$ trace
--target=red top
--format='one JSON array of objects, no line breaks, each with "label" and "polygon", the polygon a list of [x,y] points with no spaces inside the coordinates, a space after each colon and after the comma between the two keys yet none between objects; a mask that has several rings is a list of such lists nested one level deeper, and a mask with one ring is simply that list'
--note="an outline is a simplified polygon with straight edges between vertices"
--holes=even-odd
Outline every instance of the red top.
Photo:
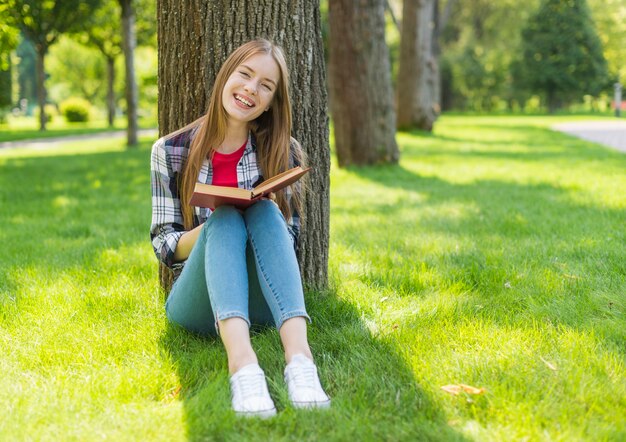
[{"label": "red top", "polygon": [[212,165],[213,169],[212,184],[214,185],[232,187],[238,187],[237,166],[243,155],[247,142],[247,141],[237,150],[228,154],[223,154],[216,151],[213,154]]}]

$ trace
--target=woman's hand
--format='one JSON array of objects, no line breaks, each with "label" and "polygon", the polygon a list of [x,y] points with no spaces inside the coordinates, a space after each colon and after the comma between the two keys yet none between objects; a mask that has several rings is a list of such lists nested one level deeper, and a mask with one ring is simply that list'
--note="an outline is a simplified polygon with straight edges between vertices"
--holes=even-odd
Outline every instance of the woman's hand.
[{"label": "woman's hand", "polygon": [[204,223],[200,224],[200,225],[189,231],[186,231],[180,238],[175,249],[174,259],[176,262],[180,262],[188,258],[199,236]]},{"label": "woman's hand", "polygon": [[268,196],[261,199],[266,199],[271,201],[278,206],[276,202],[276,196],[274,192],[271,192],[267,195]]}]

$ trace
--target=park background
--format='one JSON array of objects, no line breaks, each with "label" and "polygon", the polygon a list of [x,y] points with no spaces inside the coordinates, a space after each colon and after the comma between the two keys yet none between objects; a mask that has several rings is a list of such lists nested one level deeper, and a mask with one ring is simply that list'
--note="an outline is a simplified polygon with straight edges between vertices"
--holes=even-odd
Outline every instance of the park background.
[{"label": "park background", "polygon": [[[253,337],[281,413],[270,422],[238,421],[229,410],[225,355],[219,342],[195,338],[166,325],[157,266],[147,235],[150,220],[149,153],[156,134],[134,140],[128,132],[98,141],[69,139],[33,148],[30,139],[127,130],[129,123],[126,74],[121,37],[121,2],[105,1],[51,43],[45,62],[47,97],[45,131],[40,130],[34,50],[13,18],[0,21],[0,142],[10,142],[0,149],[0,237],[6,249],[0,260],[0,362],[6,382],[0,401],[6,412],[0,420],[0,435],[9,440],[222,440],[227,439],[302,440],[618,440],[626,437],[625,337],[626,161],[622,153],[551,130],[556,122],[614,121],[614,84],[625,76],[626,4],[620,0],[435,2],[447,22],[437,35],[441,91],[426,128],[416,123],[391,132],[391,147],[371,165],[343,163],[331,129],[330,214],[328,285],[306,292],[310,313],[315,317],[310,332],[322,379],[334,401],[329,413],[297,411],[289,407],[281,377],[282,365],[278,334],[266,330]],[[158,118],[157,3],[142,0],[132,3],[138,43],[134,52],[137,128],[156,128]],[[550,71],[551,90],[561,91],[556,101],[526,65],[542,51],[523,35],[547,22],[547,41],[578,42],[585,60],[595,60],[592,69],[578,69],[580,62],[565,61],[579,77],[566,69]],[[390,97],[398,101],[403,3],[359,2],[372,23],[382,23],[386,56],[374,60],[388,71]],[[104,31],[114,53],[113,120],[107,113],[107,60],[102,51],[87,44],[89,32]],[[320,27],[326,66],[332,49],[332,7],[345,12],[351,2],[322,2]],[[575,16],[562,22],[540,12],[551,5]],[[582,38],[568,34],[567,23],[577,23]],[[1,14],[20,2],[0,1]],[[452,395],[448,386],[473,385]],[[549,60],[540,60],[548,73]]]}]

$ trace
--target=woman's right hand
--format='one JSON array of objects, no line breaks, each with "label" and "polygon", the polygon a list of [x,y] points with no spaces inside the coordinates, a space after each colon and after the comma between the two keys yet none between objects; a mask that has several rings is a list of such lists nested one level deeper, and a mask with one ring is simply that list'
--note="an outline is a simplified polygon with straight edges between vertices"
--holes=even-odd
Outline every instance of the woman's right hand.
[{"label": "woman's right hand", "polygon": [[189,256],[197,240],[202,229],[204,223],[200,224],[200,225],[189,231],[186,231],[180,238],[176,247],[174,257],[175,261],[178,262],[186,260]]}]

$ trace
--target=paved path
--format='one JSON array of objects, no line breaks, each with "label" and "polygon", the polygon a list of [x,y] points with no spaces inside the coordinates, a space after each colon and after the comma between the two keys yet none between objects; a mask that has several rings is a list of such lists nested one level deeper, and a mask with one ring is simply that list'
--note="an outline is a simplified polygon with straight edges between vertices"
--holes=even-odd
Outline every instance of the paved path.
[{"label": "paved path", "polygon": [[[126,137],[126,130],[121,130],[119,131],[113,131],[89,134],[73,135],[47,138],[0,142],[0,149],[7,148],[23,148],[44,149],[50,147],[55,147],[61,144],[69,142],[78,141],[122,138]],[[138,136],[151,136],[155,138],[159,135],[157,129],[140,129],[138,132]]]},{"label": "paved path", "polygon": [[586,121],[562,123],[552,126],[552,129],[567,133],[588,141],[591,141],[611,147],[626,153],[626,120],[617,120],[615,121]]}]

